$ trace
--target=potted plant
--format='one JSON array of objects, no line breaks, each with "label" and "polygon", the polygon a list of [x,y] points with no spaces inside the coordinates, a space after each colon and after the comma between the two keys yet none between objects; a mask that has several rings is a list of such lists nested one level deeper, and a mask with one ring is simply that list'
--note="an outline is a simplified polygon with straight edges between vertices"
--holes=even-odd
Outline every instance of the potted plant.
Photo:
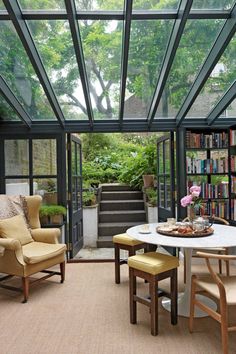
[{"label": "potted plant", "polygon": [[44,191],[43,200],[45,204],[50,205],[57,205],[57,195],[56,184],[55,180],[51,179],[44,179],[46,180],[42,182],[39,189],[43,190]]},{"label": "potted plant", "polygon": [[158,214],[157,207],[157,190],[154,188],[148,188],[145,190],[146,196],[146,203],[147,219],[148,223],[154,223],[158,221],[157,212]]},{"label": "potted plant", "polygon": [[58,224],[58,225],[63,223],[63,218],[66,214],[66,209],[64,206],[58,205],[42,205],[39,212],[40,218],[40,220],[42,224]]}]

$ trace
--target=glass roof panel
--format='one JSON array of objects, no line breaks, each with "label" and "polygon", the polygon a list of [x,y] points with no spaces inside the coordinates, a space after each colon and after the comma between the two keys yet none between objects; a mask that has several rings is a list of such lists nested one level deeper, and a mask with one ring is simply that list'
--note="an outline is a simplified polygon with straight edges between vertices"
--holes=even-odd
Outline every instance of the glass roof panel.
[{"label": "glass roof panel", "polygon": [[200,93],[193,104],[186,117],[206,117],[210,112],[225,92],[230,86],[234,80],[236,76],[236,35],[234,35],[219,61],[216,65],[212,71],[210,76],[206,82]]},{"label": "glass roof panel", "polygon": [[0,10],[5,10],[6,9],[4,5],[2,0],[0,0]]},{"label": "glass roof panel", "polygon": [[123,21],[101,21],[79,21],[81,33],[84,55],[88,79],[94,116],[95,119],[109,119],[118,117],[119,104],[120,86],[121,59],[122,45],[122,39]]},{"label": "glass roof panel", "polygon": [[38,10],[36,9],[43,10],[48,10],[65,9],[65,4],[64,0],[23,0],[19,0],[20,6],[21,4],[22,9],[27,9]]},{"label": "glass roof panel", "polygon": [[225,20],[207,20],[188,20],[185,27],[172,67],[167,80],[157,112],[155,117],[175,117],[196,77],[198,71],[202,65],[219,31],[220,31]]},{"label": "glass roof panel", "polygon": [[157,81],[158,76],[165,52],[170,34],[172,29],[173,21],[169,20],[148,20],[144,21],[132,21],[131,30],[127,78],[124,114],[124,118],[146,118],[148,113],[151,101]]},{"label": "glass roof panel", "polygon": [[231,8],[234,2],[234,0],[197,0],[193,0],[192,9],[211,10],[209,9],[218,10],[227,10]]},{"label": "glass roof panel", "polygon": [[155,0],[133,0],[133,9],[138,10],[175,10],[177,9],[179,4],[179,0]]},{"label": "glass roof panel", "polygon": [[56,119],[38,79],[28,58],[21,42],[15,31],[14,27],[10,21],[0,21],[0,72],[22,105],[28,113],[34,120],[47,119],[54,120]]},{"label": "glass roof panel", "polygon": [[81,11],[86,10],[90,11],[95,10],[123,10],[124,6],[124,0],[86,0],[88,1],[80,0],[75,0],[77,9],[77,11]]},{"label": "glass roof panel", "polygon": [[236,118],[236,99],[234,99],[230,105],[229,105],[225,111],[225,113],[220,116]]},{"label": "glass roof panel", "polygon": [[0,94],[0,121],[20,121],[20,118],[18,116],[9,104],[5,101],[4,96],[3,98]]},{"label": "glass roof panel", "polygon": [[30,29],[46,70],[63,112],[65,119],[72,120],[76,120],[87,119],[87,112],[81,83],[77,61],[76,59],[68,21],[60,20],[44,20],[42,21],[28,21]]}]

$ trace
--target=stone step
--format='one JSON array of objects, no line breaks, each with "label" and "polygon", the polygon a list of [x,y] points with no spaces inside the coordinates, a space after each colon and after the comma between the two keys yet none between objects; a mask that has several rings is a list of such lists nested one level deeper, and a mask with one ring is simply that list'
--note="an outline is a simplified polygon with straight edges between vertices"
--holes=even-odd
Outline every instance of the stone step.
[{"label": "stone step", "polygon": [[139,191],[102,191],[101,196],[101,200],[139,200],[143,200],[143,193]]},{"label": "stone step", "polygon": [[146,212],[143,210],[128,210],[124,211],[120,210],[121,211],[103,211],[99,213],[99,222],[101,223],[108,222],[126,222],[126,221],[130,222],[134,221],[139,222],[146,222]]},{"label": "stone step", "polygon": [[134,190],[133,188],[127,185],[116,183],[112,183],[114,184],[102,184],[100,185],[102,189],[102,191],[130,191]]},{"label": "stone step", "polygon": [[144,204],[143,200],[120,200],[118,201],[101,201],[100,204],[100,211],[107,211],[116,210],[116,211],[120,210],[124,211],[125,210],[144,210]]},{"label": "stone step", "polygon": [[117,235],[115,234],[125,233],[128,228],[138,225],[143,224],[143,222],[123,222],[119,223],[99,223],[98,226],[98,237],[102,236]]},{"label": "stone step", "polygon": [[113,248],[114,246],[112,239],[113,239],[113,236],[100,236],[97,241],[97,248]]}]

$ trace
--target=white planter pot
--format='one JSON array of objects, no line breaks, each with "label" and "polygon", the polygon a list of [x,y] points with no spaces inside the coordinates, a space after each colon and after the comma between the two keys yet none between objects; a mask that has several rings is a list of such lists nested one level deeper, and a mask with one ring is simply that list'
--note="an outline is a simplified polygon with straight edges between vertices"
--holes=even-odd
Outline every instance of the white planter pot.
[{"label": "white planter pot", "polygon": [[84,246],[87,247],[96,247],[97,245],[98,231],[98,207],[96,204],[95,206],[85,207],[83,207],[83,234]]},{"label": "white planter pot", "polygon": [[157,207],[154,207],[147,204],[146,207],[147,207],[146,211],[147,209],[147,219],[148,223],[156,223],[158,222]]}]

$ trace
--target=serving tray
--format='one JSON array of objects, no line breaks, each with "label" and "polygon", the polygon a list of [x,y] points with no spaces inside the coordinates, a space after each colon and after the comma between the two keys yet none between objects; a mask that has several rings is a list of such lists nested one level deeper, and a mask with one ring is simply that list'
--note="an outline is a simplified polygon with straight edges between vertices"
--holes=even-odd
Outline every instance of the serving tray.
[{"label": "serving tray", "polygon": [[161,227],[157,227],[156,230],[157,233],[167,236],[176,237],[193,238],[201,237],[205,237],[213,234],[214,233],[214,229],[213,228],[209,228],[203,231],[198,232],[194,231],[191,233],[179,233],[178,231],[174,230],[170,231],[166,231],[162,228]]}]

